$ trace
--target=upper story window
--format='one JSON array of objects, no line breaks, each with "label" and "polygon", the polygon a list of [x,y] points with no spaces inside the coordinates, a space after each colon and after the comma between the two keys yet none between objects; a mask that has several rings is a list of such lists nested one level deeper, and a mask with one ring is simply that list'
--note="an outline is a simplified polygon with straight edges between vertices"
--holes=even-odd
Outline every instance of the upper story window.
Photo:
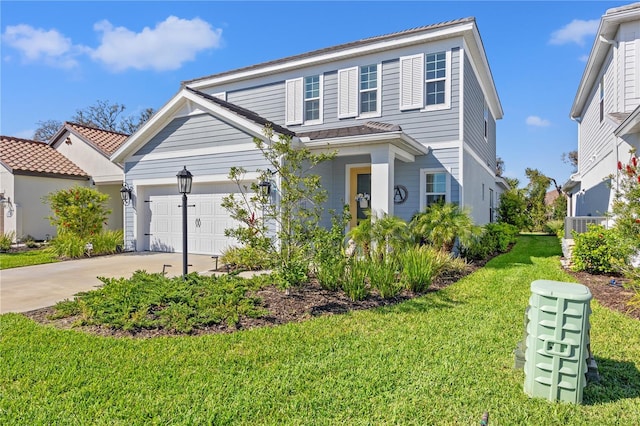
[{"label": "upper story window", "polygon": [[446,109],[450,108],[451,92],[451,50],[400,57],[400,110],[416,109],[429,110]]},{"label": "upper story window", "polygon": [[438,53],[426,55],[426,105],[437,105],[445,103],[445,86],[447,74],[446,71],[446,56],[445,52],[440,52]]},{"label": "upper story window", "polygon": [[600,122],[602,122],[604,117],[604,101],[605,93],[604,80],[604,76],[602,76],[600,80],[599,89],[600,94],[599,103],[599,116]]},{"label": "upper story window", "polygon": [[305,86],[304,95],[304,113],[305,121],[320,120],[320,75],[305,77],[304,88]]},{"label": "upper story window", "polygon": [[380,107],[381,99],[380,93],[381,87],[381,64],[373,64],[371,65],[338,70],[338,118],[362,118],[379,116],[381,111]]},{"label": "upper story window", "polygon": [[305,124],[317,124],[322,123],[323,95],[323,75],[314,75],[285,81],[286,102],[285,109],[285,119],[286,125]]},{"label": "upper story window", "polygon": [[488,140],[489,130],[489,110],[488,106],[485,100],[483,112],[484,120],[484,138],[486,142]]}]

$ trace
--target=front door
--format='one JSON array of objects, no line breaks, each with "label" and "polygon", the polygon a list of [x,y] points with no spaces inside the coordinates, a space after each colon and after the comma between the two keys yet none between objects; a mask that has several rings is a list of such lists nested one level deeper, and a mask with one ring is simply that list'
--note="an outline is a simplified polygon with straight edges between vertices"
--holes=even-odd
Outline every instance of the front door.
[{"label": "front door", "polygon": [[366,212],[370,209],[371,203],[371,169],[370,165],[365,167],[355,167],[350,169],[350,200],[349,200],[351,219],[350,224],[350,228],[357,226],[360,220],[367,218]]}]

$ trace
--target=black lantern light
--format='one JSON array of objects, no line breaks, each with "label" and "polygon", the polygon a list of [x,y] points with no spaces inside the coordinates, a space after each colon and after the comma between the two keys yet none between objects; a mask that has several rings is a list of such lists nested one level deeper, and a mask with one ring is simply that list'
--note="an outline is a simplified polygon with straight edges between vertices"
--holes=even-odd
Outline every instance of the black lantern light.
[{"label": "black lantern light", "polygon": [[188,258],[187,253],[188,249],[187,238],[187,194],[191,192],[191,189],[193,176],[185,167],[177,174],[178,188],[179,191],[182,195],[182,213],[183,221],[182,225],[183,241],[183,279],[186,279],[188,264]]},{"label": "black lantern light", "polygon": [[125,184],[124,182],[120,191],[121,198],[123,202],[124,205],[129,205],[131,201],[132,197],[132,188],[125,181]]},{"label": "black lantern light", "polygon": [[271,182],[267,180],[262,180],[258,185],[262,194],[266,196],[269,196],[271,193]]}]

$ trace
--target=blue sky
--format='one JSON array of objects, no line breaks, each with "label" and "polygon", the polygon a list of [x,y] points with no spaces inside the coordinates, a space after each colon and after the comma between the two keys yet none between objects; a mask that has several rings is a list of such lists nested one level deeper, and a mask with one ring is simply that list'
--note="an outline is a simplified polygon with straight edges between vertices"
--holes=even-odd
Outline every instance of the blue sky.
[{"label": "blue sky", "polygon": [[94,2],[76,1],[58,2],[4,1],[0,2],[1,35],[0,134],[31,139],[38,122],[53,119],[65,122],[77,111],[102,99],[127,105],[126,116],[148,107],[159,109],[178,91],[181,81],[368,37],[465,17],[475,17],[484,45],[504,112],[504,118],[497,123],[498,154],[505,162],[505,176],[519,178],[526,185],[525,167],[536,168],[561,183],[569,177],[572,168],[561,161],[561,154],[577,148],[577,125],[569,119],[569,112],[601,17],[608,9],[632,2],[588,1],[471,1],[400,1],[262,2],[184,1]]}]

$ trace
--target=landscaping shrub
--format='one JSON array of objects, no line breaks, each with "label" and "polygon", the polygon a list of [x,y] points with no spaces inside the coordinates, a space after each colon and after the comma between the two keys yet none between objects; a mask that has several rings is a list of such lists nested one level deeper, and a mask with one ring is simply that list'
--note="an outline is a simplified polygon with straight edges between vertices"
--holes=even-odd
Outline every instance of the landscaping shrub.
[{"label": "landscaping shrub", "polygon": [[597,274],[608,274],[617,272],[616,265],[620,265],[625,263],[627,253],[621,245],[617,233],[613,230],[607,229],[601,225],[589,224],[587,232],[581,233],[574,233],[573,237],[575,243],[572,253],[572,268],[576,271],[584,271]]},{"label": "landscaping shrub", "polygon": [[395,261],[389,260],[371,262],[369,266],[368,276],[371,287],[378,290],[379,295],[384,299],[394,298],[402,289],[402,287],[398,280],[397,275],[398,267]]},{"label": "landscaping shrub", "polygon": [[371,263],[368,259],[362,260],[354,258],[351,258],[347,264],[342,282],[342,289],[351,300],[364,300],[369,294],[369,287],[367,281],[369,274],[369,270]]},{"label": "landscaping shrub", "polygon": [[417,246],[403,252],[399,257],[401,265],[401,281],[405,284],[406,288],[414,292],[420,293],[427,290],[435,277],[437,277],[451,260],[451,257],[447,254],[434,248],[426,246]]},{"label": "landscaping shrub", "polygon": [[88,237],[101,232],[106,221],[111,212],[106,206],[109,196],[93,188],[81,187],[77,186],[73,188],[60,190],[56,192],[51,193],[44,197],[43,202],[48,202],[53,213],[53,215],[49,217],[50,223],[58,229],[58,233],[71,233],[83,237]]},{"label": "landscaping shrub", "polygon": [[73,301],[66,300],[55,305],[55,318],[62,318],[74,315],[79,315],[78,323],[82,325],[100,325],[117,329],[129,330],[159,328],[181,333],[188,333],[199,327],[226,322],[229,327],[237,324],[241,316],[258,317],[264,313],[257,305],[257,299],[246,296],[249,290],[256,290],[265,280],[249,280],[229,275],[205,277],[194,273],[188,275],[186,281],[180,277],[168,278],[161,274],[149,274],[143,271],[137,271],[129,278],[100,278],[104,285],[99,289],[78,294]]},{"label": "landscaping shrub", "polygon": [[51,240],[49,247],[53,254],[59,257],[70,258],[76,258],[83,257],[85,253],[85,245],[86,243],[83,238],[75,234],[67,232],[64,232],[59,234]]},{"label": "landscaping shrub", "polygon": [[11,248],[13,241],[15,237],[15,232],[11,231],[12,232],[4,233],[0,234],[0,251],[7,251]]},{"label": "landscaping shrub", "polygon": [[478,229],[474,225],[468,210],[460,208],[457,204],[449,203],[442,204],[437,203],[430,206],[423,212],[416,215],[412,220],[411,228],[419,241],[425,241],[442,250],[448,253],[451,252],[457,239],[463,244],[466,244],[472,237],[478,233]]},{"label": "landscaping shrub", "polygon": [[270,269],[272,266],[272,257],[266,250],[261,247],[255,247],[247,245],[242,247],[232,247],[225,249],[221,257],[222,264],[227,264],[235,269],[252,270]]},{"label": "landscaping shrub", "polygon": [[507,251],[511,244],[515,243],[517,236],[519,232],[517,227],[513,225],[505,223],[488,223],[482,228],[482,232],[473,236],[467,243],[462,246],[461,251],[461,256],[471,260],[484,260],[497,253],[503,253]]},{"label": "landscaping shrub", "polygon": [[555,235],[559,238],[562,238],[564,234],[564,221],[562,220],[552,220],[545,223],[545,232]]},{"label": "landscaping shrub", "polygon": [[92,254],[96,255],[111,254],[117,253],[124,245],[123,230],[107,230],[94,235],[87,241],[93,245]]},{"label": "landscaping shrub", "polygon": [[[123,243],[123,233],[120,229],[116,231],[104,231],[88,237],[82,237],[76,234],[68,232],[63,232],[50,241],[49,248],[56,256],[66,258],[79,258],[85,256],[111,254],[118,252],[118,247],[122,247]],[[91,243],[91,251],[87,250],[87,243]]]},{"label": "landscaping shrub", "polygon": [[334,257],[322,260],[316,264],[315,271],[315,275],[322,288],[333,291],[341,288],[346,266],[346,259]]}]

